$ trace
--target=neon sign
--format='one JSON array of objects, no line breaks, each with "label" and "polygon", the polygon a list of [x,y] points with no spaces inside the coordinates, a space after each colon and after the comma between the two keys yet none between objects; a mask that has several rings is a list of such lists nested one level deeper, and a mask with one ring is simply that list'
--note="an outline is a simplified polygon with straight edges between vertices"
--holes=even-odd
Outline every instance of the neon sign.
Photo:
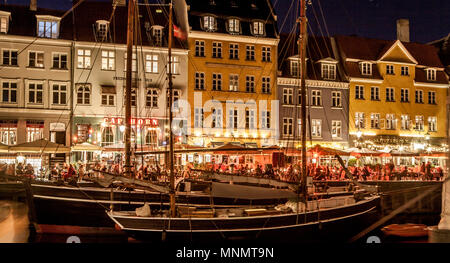
[{"label": "neon sign", "polygon": [[[146,118],[133,118],[132,117],[130,125],[145,126],[157,127],[159,126],[159,122],[158,119]],[[104,118],[104,123],[114,125],[120,125],[124,124],[124,119],[122,118],[117,118],[111,117],[113,118]]]}]

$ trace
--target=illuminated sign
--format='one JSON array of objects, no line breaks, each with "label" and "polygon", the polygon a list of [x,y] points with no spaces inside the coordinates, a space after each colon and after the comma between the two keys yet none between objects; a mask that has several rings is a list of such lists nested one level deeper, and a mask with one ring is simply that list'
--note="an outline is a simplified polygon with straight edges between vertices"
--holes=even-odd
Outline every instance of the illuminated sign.
[{"label": "illuminated sign", "polygon": [[[158,127],[159,126],[159,122],[158,119],[146,118],[132,118],[131,121],[131,125],[144,126]],[[113,118],[104,118],[104,123],[114,125],[120,125],[124,124],[124,119],[122,118],[117,118],[111,117]]]}]

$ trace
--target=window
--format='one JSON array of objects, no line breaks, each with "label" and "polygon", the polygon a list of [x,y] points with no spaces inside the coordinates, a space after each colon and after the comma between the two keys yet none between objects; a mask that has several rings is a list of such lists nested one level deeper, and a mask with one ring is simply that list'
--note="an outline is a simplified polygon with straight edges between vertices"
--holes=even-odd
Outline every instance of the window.
[{"label": "window", "polygon": [[269,47],[262,47],[262,61],[265,62],[270,62],[271,60],[271,48]]},{"label": "window", "polygon": [[[298,89],[298,104],[301,105],[302,103],[301,93],[301,89]],[[308,96],[309,95],[305,94],[305,99],[307,103],[306,105],[308,105]]]},{"label": "window", "polygon": [[7,33],[8,29],[9,21],[9,17],[3,16],[1,16],[0,19],[0,33]]},{"label": "window", "polygon": [[401,69],[401,75],[404,76],[409,76],[409,67],[407,66],[402,66]]},{"label": "window", "polygon": [[428,104],[436,104],[436,92],[434,91],[429,91],[428,94]]},{"label": "window", "polygon": [[396,123],[395,114],[386,114],[386,129],[391,130],[395,130],[396,128]]},{"label": "window", "polygon": [[[180,91],[176,89],[174,89],[172,94],[173,108],[177,109],[178,107],[178,101],[180,97]],[[169,99],[168,99],[170,92],[169,94],[169,90],[167,90],[167,107],[170,107],[169,103]]]},{"label": "window", "polygon": [[229,77],[229,90],[232,91],[238,91],[239,87],[239,75],[237,74],[230,74]]},{"label": "window", "polygon": [[362,86],[355,86],[355,99],[364,99],[364,87]]},{"label": "window", "polygon": [[293,136],[293,119],[291,118],[283,118],[283,135],[286,136]]},{"label": "window", "polygon": [[311,106],[322,106],[321,93],[321,91],[317,90],[313,90],[311,93]]},{"label": "window", "polygon": [[30,51],[29,54],[29,62],[28,66],[30,67],[37,68],[43,68],[44,66],[44,53],[42,52]]},{"label": "window", "polygon": [[96,22],[97,40],[101,41],[105,41],[107,38],[108,32],[109,22],[104,20],[100,20]]},{"label": "window", "polygon": [[232,18],[228,20],[228,32],[232,34],[239,34],[240,32],[240,21],[238,19]]},{"label": "window", "polygon": [[380,100],[379,95],[379,87],[371,87],[371,100],[375,101],[379,101]]},{"label": "window", "polygon": [[149,73],[158,73],[158,55],[156,54],[146,54],[145,60],[146,59],[145,63],[146,67],[146,72]]},{"label": "window", "polygon": [[149,129],[146,129],[145,142],[146,145],[150,145],[157,146],[158,144],[158,136],[157,131],[151,128],[147,128]]},{"label": "window", "polygon": [[336,65],[332,64],[322,64],[322,78],[325,79],[334,80],[336,77]]},{"label": "window", "polygon": [[222,74],[217,73],[213,73],[212,76],[212,90],[219,91],[223,90],[222,89]]},{"label": "window", "polygon": [[3,82],[2,85],[2,102],[7,103],[17,103],[17,83],[15,82]]},{"label": "window", "polygon": [[298,133],[297,137],[299,137],[300,139],[302,130],[301,122],[302,124],[301,119],[298,119],[297,123],[298,129]]},{"label": "window", "polygon": [[255,129],[255,110],[251,109],[246,109],[245,113],[246,115],[246,123],[245,128],[248,129]]},{"label": "window", "polygon": [[115,53],[114,51],[110,51],[102,50],[102,70],[115,70]]},{"label": "window", "polygon": [[436,79],[436,70],[434,69],[428,69],[426,70],[427,76],[427,80],[431,81],[435,81]]},{"label": "window", "polygon": [[76,126],[77,132],[77,140],[80,144],[81,143],[88,141],[90,133],[89,132],[91,129],[90,125],[86,124],[77,124]]},{"label": "window", "polygon": [[232,59],[239,59],[239,45],[237,44],[229,44],[229,58]]},{"label": "window", "polygon": [[67,69],[67,54],[63,54],[57,53],[59,54],[54,53],[56,54],[53,54],[53,69]]},{"label": "window", "polygon": [[58,84],[54,84],[52,87],[52,104],[59,105],[66,105],[67,103],[67,87],[66,85]]},{"label": "window", "polygon": [[195,56],[200,57],[204,57],[205,55],[205,42],[203,41],[196,40],[195,43]]},{"label": "window", "polygon": [[411,123],[409,115],[401,115],[401,129],[404,130],[409,130],[410,128],[410,123]]},{"label": "window", "polygon": [[212,45],[212,57],[215,58],[222,58],[222,43],[220,42],[213,42]]},{"label": "window", "polygon": [[409,102],[409,89],[405,88],[402,88],[401,91],[401,102]]},{"label": "window", "polygon": [[246,48],[246,60],[254,61],[255,59],[255,46],[251,45],[247,45]]},{"label": "window", "polygon": [[159,107],[158,106],[158,90],[154,88],[149,88],[151,89],[147,89],[146,96],[146,107],[155,108]]},{"label": "window", "polygon": [[298,60],[291,60],[290,63],[290,72],[291,76],[297,77],[300,72],[299,73],[299,69],[300,65]]},{"label": "window", "polygon": [[43,84],[41,83],[29,83],[28,86],[28,103],[35,104],[42,104],[43,102]]},{"label": "window", "polygon": [[153,44],[156,46],[160,46],[162,45],[163,27],[159,26],[153,26],[152,29],[152,36]]},{"label": "window", "polygon": [[115,95],[113,94],[102,94],[102,106],[114,106],[115,104]]},{"label": "window", "polygon": [[26,129],[27,135],[27,142],[32,142],[43,138],[44,127],[44,123],[42,122],[36,121],[33,122],[27,121],[27,125]]},{"label": "window", "polygon": [[1,143],[5,144],[6,145],[15,145],[17,142],[17,121],[13,121],[5,120],[1,123],[0,127],[0,131]]},{"label": "window", "polygon": [[333,91],[332,94],[332,107],[340,107],[338,108],[342,107],[341,98],[341,92],[335,91]]},{"label": "window", "polygon": [[428,131],[432,132],[436,132],[437,130],[437,118],[435,117],[428,117]]},{"label": "window", "polygon": [[[134,52],[133,51],[132,58],[132,71],[135,72],[136,72],[137,68],[137,54]],[[124,71],[128,70],[127,69],[127,52],[125,52],[124,55]]]},{"label": "window", "polygon": [[360,66],[361,74],[364,75],[372,75],[372,64],[368,62],[362,62],[361,64],[360,62]]},{"label": "window", "polygon": [[205,88],[205,73],[201,72],[196,72],[195,75],[195,89],[200,90],[204,90]]},{"label": "window", "polygon": [[386,101],[389,102],[393,102],[395,101],[394,92],[394,88],[386,88]]},{"label": "window", "polygon": [[355,127],[359,129],[364,129],[365,127],[365,114],[361,112],[356,112],[355,115]]},{"label": "window", "polygon": [[77,104],[81,104],[88,105],[90,104],[90,89],[89,85],[82,85],[84,86],[79,86],[77,89]]},{"label": "window", "polygon": [[371,113],[371,128],[374,129],[379,129],[380,127],[380,114],[378,113]]},{"label": "window", "polygon": [[418,103],[423,103],[423,90],[416,90],[415,93],[415,102]]},{"label": "window", "polygon": [[267,93],[267,94],[271,92],[270,82],[271,78],[269,77],[262,77],[262,93]]},{"label": "window", "polygon": [[283,104],[289,104],[289,105],[293,104],[293,89],[291,88],[283,88]]},{"label": "window", "polygon": [[341,138],[342,134],[342,122],[338,120],[332,120],[332,138]]},{"label": "window", "polygon": [[39,20],[38,23],[38,37],[53,38],[58,38],[58,22],[56,21],[51,21]]},{"label": "window", "polygon": [[102,146],[109,145],[114,143],[114,136],[112,127],[107,126],[109,127],[104,127],[102,133]]},{"label": "window", "polygon": [[252,24],[252,31],[253,35],[257,36],[261,36],[264,35],[264,28],[265,26],[263,22],[258,21],[254,21]]},{"label": "window", "polygon": [[255,77],[253,76],[246,76],[246,92],[249,92],[254,93],[255,91]]},{"label": "window", "polygon": [[137,103],[136,94],[136,88],[132,88],[131,91],[131,105],[132,107],[136,107]]},{"label": "window", "polygon": [[77,53],[78,55],[78,68],[90,68],[91,64],[91,50],[83,49],[78,49]]},{"label": "window", "polygon": [[180,61],[178,56],[172,56],[171,59],[171,68],[172,72],[170,73],[175,74],[179,74],[179,67]]},{"label": "window", "polygon": [[222,109],[212,109],[212,123],[211,127],[214,128],[222,128]]},{"label": "window", "polygon": [[386,74],[393,75],[394,75],[394,66],[392,65],[386,65]]},{"label": "window", "polygon": [[18,52],[15,50],[6,50],[6,49],[2,51],[3,57],[2,59],[3,65],[13,66],[17,66],[18,64]]},{"label": "window", "polygon": [[311,133],[313,137],[322,137],[322,121],[319,119],[312,119],[311,122]]},{"label": "window", "polygon": [[424,117],[420,115],[416,115],[418,116],[415,116],[415,125],[416,123],[415,129],[418,131],[423,131],[424,129]]},{"label": "window", "polygon": [[238,127],[238,111],[235,109],[230,109],[228,113],[228,128],[233,129],[237,129]]},{"label": "window", "polygon": [[262,111],[261,114],[261,121],[262,119],[261,123],[262,129],[270,129],[270,111]]},{"label": "window", "polygon": [[215,31],[217,28],[216,21],[215,17],[211,16],[206,16],[204,17],[203,18],[203,26],[205,31]]}]

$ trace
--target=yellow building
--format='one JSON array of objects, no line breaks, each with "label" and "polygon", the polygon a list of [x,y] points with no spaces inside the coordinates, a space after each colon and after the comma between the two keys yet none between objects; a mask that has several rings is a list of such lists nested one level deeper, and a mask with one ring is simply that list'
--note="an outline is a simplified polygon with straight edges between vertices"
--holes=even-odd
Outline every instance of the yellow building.
[{"label": "yellow building", "polygon": [[[251,2],[195,0],[197,1],[187,1],[189,8],[188,14],[190,30],[188,39],[189,53],[188,78],[188,100],[190,111],[190,135],[187,143],[200,146],[214,146],[230,142],[254,146],[272,145],[276,143],[278,125],[278,104],[271,101],[276,100],[277,53],[278,37],[276,19],[269,1],[261,0]],[[247,17],[239,17],[240,10],[247,10],[255,12]]]},{"label": "yellow building", "polygon": [[336,38],[347,75],[349,79],[349,124],[350,144],[382,149],[429,150],[441,150],[446,147],[447,123],[446,103],[448,88],[448,79],[436,51],[433,47],[426,45],[401,41],[389,41],[346,36]]}]

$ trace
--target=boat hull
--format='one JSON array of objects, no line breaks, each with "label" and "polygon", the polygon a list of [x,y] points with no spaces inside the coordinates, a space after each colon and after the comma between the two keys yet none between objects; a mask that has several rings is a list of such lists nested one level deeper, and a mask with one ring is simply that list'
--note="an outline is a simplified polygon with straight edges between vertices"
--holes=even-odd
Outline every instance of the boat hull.
[{"label": "boat hull", "polygon": [[170,218],[129,216],[108,212],[108,214],[120,228],[139,240],[148,241],[157,241],[180,242],[184,240],[188,240],[201,242],[205,241],[209,242],[229,240],[253,240],[279,242],[315,242],[344,241],[349,239],[352,235],[356,234],[376,218],[379,201],[379,196],[373,198],[337,208],[298,214],[229,218]]}]

